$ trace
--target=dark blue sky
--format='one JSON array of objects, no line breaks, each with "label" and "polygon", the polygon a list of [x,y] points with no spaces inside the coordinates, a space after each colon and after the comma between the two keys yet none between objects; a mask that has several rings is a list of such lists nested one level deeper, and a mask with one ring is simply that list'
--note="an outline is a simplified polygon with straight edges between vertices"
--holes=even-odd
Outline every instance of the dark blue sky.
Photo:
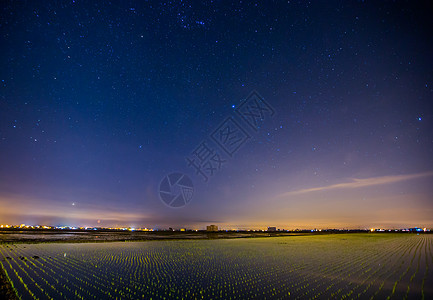
[{"label": "dark blue sky", "polygon": [[[41,2],[3,1],[1,5],[0,36],[0,223],[107,226],[187,226],[198,229],[211,222],[230,228],[276,225],[287,228],[310,227],[432,226],[433,202],[432,176],[433,166],[433,85],[432,4],[427,1],[316,1],[312,3],[301,1],[173,1],[169,2],[149,1],[47,1]],[[185,174],[193,181],[194,194],[187,206],[176,209],[168,207],[160,200],[158,191],[161,180],[173,171]],[[212,136],[229,116],[250,136],[231,156],[219,148]],[[187,161],[203,141],[225,162],[206,182]],[[252,91],[257,91],[275,112],[272,117],[267,110],[254,130],[236,112]]]}]

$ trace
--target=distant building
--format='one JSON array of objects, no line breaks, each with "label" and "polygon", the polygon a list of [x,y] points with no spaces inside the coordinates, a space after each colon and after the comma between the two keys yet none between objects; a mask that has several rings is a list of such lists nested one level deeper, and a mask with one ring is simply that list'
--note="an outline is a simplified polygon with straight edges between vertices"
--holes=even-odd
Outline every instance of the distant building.
[{"label": "distant building", "polygon": [[272,231],[273,232],[277,231],[277,228],[275,227],[268,227],[267,231]]},{"label": "distant building", "polygon": [[207,231],[215,232],[218,231],[218,226],[216,225],[208,225],[206,229],[207,229]]}]

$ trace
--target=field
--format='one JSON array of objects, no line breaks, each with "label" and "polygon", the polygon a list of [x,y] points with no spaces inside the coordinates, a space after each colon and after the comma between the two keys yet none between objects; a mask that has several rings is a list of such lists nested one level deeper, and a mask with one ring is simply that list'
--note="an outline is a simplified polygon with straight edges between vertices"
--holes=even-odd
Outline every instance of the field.
[{"label": "field", "polygon": [[239,299],[252,298],[259,299],[316,298],[381,299],[392,298],[433,299],[433,234],[365,234],[340,234],[282,237],[206,240],[152,241],[139,242],[0,244],[0,263],[18,296],[23,299],[193,299]]}]

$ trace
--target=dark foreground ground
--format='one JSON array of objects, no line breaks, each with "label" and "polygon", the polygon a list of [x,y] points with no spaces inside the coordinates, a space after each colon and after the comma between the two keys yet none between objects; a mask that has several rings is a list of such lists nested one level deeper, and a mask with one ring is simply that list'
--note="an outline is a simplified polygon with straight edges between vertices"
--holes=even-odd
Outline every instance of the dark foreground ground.
[{"label": "dark foreground ground", "polygon": [[[359,298],[427,299],[433,295],[433,291],[428,283],[432,280],[433,238],[431,234],[404,233],[284,232],[217,232],[195,231],[183,232],[161,231],[155,232],[50,230],[46,231],[28,230],[0,230],[0,299],[18,299],[16,292],[23,299],[45,299],[49,294],[51,298],[82,299],[92,298],[105,299],[137,299],[138,295],[159,299],[177,296],[187,299],[204,296],[217,299],[248,298],[278,299],[295,298]],[[149,241],[141,244],[135,241]]]},{"label": "dark foreground ground", "polygon": [[0,232],[0,243],[19,243],[62,242],[99,242],[122,241],[135,241],[181,239],[215,239],[238,238],[252,238],[263,237],[286,236],[293,236],[311,234],[307,232],[292,233],[286,232],[255,232],[251,231],[231,232],[224,232],[188,231],[184,232],[176,231],[150,231],[146,232],[140,231],[105,231],[101,230],[95,231],[90,230],[86,231],[68,230],[48,230],[44,231],[34,230],[4,230]]},{"label": "dark foreground ground", "polygon": [[0,265],[8,281],[13,284],[13,293],[7,291],[0,299],[13,299],[15,293],[22,299],[225,299],[433,299],[433,238],[431,234],[401,233],[305,234],[259,238],[225,238],[225,233],[215,233],[217,238],[206,237],[207,233],[198,231],[193,238],[186,238],[188,233],[175,233],[151,233],[150,237],[165,236],[158,240],[141,242],[131,241],[96,243],[84,242],[30,242],[0,243]]},{"label": "dark foreground ground", "polygon": [[[203,231],[195,232],[188,231],[184,232],[157,231],[153,232],[125,231],[97,231],[57,230],[15,230],[0,230],[0,244],[29,243],[47,243],[58,242],[62,243],[91,242],[139,241],[154,240],[173,240],[196,239],[220,239],[243,238],[257,238],[283,236],[287,236],[306,235],[311,233],[302,232],[298,233],[276,232],[253,232],[249,231],[241,232],[217,232],[211,233]],[[0,299],[18,299],[15,294],[3,269],[0,267]]]}]

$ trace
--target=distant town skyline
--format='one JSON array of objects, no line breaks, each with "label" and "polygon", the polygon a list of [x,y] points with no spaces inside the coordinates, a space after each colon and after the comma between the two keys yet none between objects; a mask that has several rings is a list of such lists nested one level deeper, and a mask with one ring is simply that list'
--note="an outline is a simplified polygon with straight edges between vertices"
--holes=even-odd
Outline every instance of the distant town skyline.
[{"label": "distant town skyline", "polygon": [[144,227],[103,227],[97,226],[93,227],[71,226],[55,226],[22,224],[18,225],[0,224],[0,231],[15,231],[24,232],[29,231],[42,232],[49,231],[58,232],[89,231],[91,232],[100,230],[104,231],[123,232],[151,232],[156,231],[193,232],[199,231],[212,232],[252,231],[267,232],[292,232],[303,231],[320,233],[321,232],[355,232],[359,231],[376,232],[423,232],[430,233],[433,229],[433,228],[421,227],[383,228],[318,228],[314,227],[304,228],[293,228],[289,229],[272,226],[265,228],[244,228],[224,227],[220,228],[216,225],[213,224],[204,226],[206,228],[189,228],[177,226],[165,228],[161,227],[150,228]]},{"label": "distant town skyline", "polygon": [[433,227],[433,64],[432,7],[430,1],[402,1],[388,2],[366,1],[286,2],[253,1],[235,2],[205,1],[197,3],[178,1],[168,4],[157,1],[108,3],[76,1],[54,1],[32,2],[2,1],[0,14],[0,224],[36,224],[80,226],[166,228],[170,227],[201,228],[214,224],[221,228],[380,228]]}]

